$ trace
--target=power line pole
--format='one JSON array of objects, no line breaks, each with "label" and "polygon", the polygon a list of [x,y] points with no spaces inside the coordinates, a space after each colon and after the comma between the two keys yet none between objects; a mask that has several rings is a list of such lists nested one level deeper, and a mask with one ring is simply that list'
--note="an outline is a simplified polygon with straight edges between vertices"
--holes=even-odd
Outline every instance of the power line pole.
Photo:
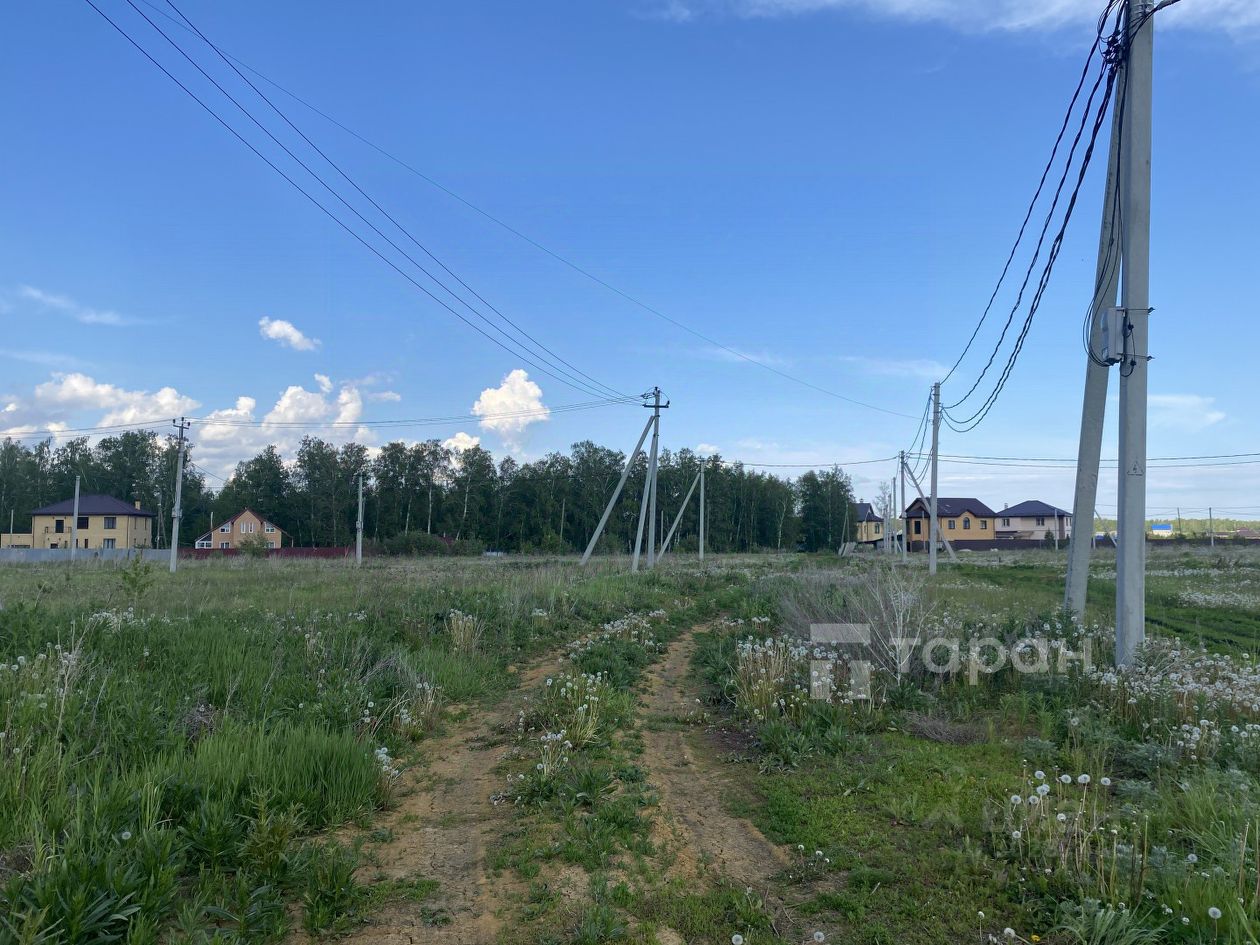
[{"label": "power line pole", "polygon": [[363,474],[361,470],[358,477],[358,491],[356,533],[356,566],[361,566],[363,554],[364,503],[364,491]]},{"label": "power line pole", "polygon": [[73,507],[72,528],[71,532],[72,536],[72,545],[70,557],[71,563],[75,560],[78,544],[78,523],[79,509],[80,487],[80,477],[76,474]]},{"label": "power line pole", "polygon": [[705,488],[705,467],[707,458],[701,460],[699,487],[699,561],[703,563],[705,551],[705,527],[706,511]]},{"label": "power line pole", "polygon": [[[1210,547],[1214,548],[1215,544],[1214,539],[1214,524],[1213,511],[1212,507],[1209,507],[1209,537]],[[12,523],[11,527],[10,531],[12,531]]]},{"label": "power line pole", "polygon": [[939,539],[938,506],[938,474],[939,452],[939,434],[941,418],[940,397],[940,383],[936,382],[932,389],[932,435],[931,452],[930,515],[929,574],[935,575],[937,571],[937,547]]},{"label": "power line pole", "polygon": [[185,432],[189,429],[190,423],[182,416],[179,421],[172,421],[178,430],[174,504],[172,508],[172,535],[170,549],[169,571],[176,574],[179,545],[179,529],[182,512],[182,488],[184,457]]},{"label": "power line pole", "polygon": [[1125,341],[1120,380],[1119,427],[1119,507],[1116,605],[1117,665],[1129,666],[1145,636],[1145,541],[1149,328],[1149,288],[1154,0],[1128,0],[1126,22],[1128,55],[1125,74],[1121,166],[1123,224],[1121,305],[1124,311]]},{"label": "power line pole", "polygon": [[[654,400],[652,405],[654,421],[650,457],[649,481],[650,485],[647,560],[647,568],[652,569],[656,562],[656,549],[657,485],[660,412],[662,408],[660,387],[654,387],[652,393]],[[667,402],[664,406],[669,407]]]},{"label": "power line pole", "polygon": [[[599,540],[641,451],[644,442],[653,423],[653,419],[649,418],[638,440],[627,461],[617,486],[612,495],[590,540],[581,560],[581,565],[586,565]],[[636,552],[636,571],[637,569],[637,550]]]},{"label": "power line pole", "polygon": [[[1096,268],[1095,293],[1092,303],[1089,340],[1090,352],[1087,357],[1072,518],[1075,527],[1087,519],[1092,520],[1095,510],[1109,375],[1109,362],[1100,357],[1104,344],[1105,312],[1115,305],[1120,273],[1120,255],[1116,246],[1119,235],[1116,231],[1122,108],[1115,107],[1113,118]],[[1087,543],[1073,540],[1069,546],[1064,607],[1079,618],[1084,616],[1093,536]],[[1118,87],[1124,89],[1126,72],[1122,61],[1116,79]]]},{"label": "power line pole", "polygon": [[905,451],[901,451],[899,458],[899,464],[901,488],[901,505],[902,509],[901,522],[902,529],[901,544],[902,557],[903,561],[908,561],[908,519],[906,515],[907,505],[905,466]]}]

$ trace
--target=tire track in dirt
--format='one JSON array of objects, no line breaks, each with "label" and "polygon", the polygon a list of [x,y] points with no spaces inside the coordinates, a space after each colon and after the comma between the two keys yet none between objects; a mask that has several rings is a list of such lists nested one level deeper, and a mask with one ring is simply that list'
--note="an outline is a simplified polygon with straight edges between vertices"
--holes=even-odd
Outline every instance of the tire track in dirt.
[{"label": "tire track in dirt", "polygon": [[688,679],[691,661],[696,648],[693,628],[671,646],[665,657],[647,673],[646,709],[641,733],[644,740],[643,761],[650,781],[659,791],[662,836],[656,837],[674,857],[673,871],[694,879],[708,872],[735,885],[767,890],[771,879],[791,865],[785,849],[767,839],[752,822],[729,814],[722,803],[737,787],[733,778],[703,740],[703,735],[681,721],[696,711],[695,693]]},{"label": "tire track in dirt", "polygon": [[374,861],[359,871],[363,882],[412,878],[438,881],[438,890],[422,902],[391,901],[343,940],[358,945],[493,945],[503,924],[499,914],[515,884],[506,876],[490,876],[486,860],[488,845],[511,826],[511,804],[495,805],[493,799],[506,785],[495,769],[511,748],[511,739],[503,736],[514,726],[520,704],[556,666],[554,657],[537,663],[520,675],[517,692],[497,705],[466,718],[422,745],[427,764],[405,772],[398,805],[374,826],[391,830],[390,840],[368,848]]}]

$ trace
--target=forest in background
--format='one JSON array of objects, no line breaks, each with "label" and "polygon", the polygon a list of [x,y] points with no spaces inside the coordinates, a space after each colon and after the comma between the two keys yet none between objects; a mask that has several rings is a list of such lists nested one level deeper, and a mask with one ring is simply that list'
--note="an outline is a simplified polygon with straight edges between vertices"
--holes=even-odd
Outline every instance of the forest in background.
[{"label": "forest in background", "polygon": [[[239,465],[225,482],[197,467],[195,446],[189,449],[183,487],[180,545],[189,546],[216,524],[248,507],[280,527],[292,543],[301,546],[344,546],[354,542],[358,476],[364,473],[365,539],[379,551],[401,553],[492,550],[563,553],[583,550],[625,466],[625,453],[584,441],[530,463],[495,457],[479,445],[457,453],[436,440],[390,443],[374,451],[356,442],[338,446],[317,437],[306,437],[290,461],[271,446]],[[175,439],[149,431],[129,431],[91,443],[85,438],[26,446],[12,439],[0,442],[0,529],[7,529],[12,512],[15,531],[29,531],[31,510],[72,497],[77,474],[83,494],[108,494],[156,512],[155,543],[168,547],[177,452]],[[791,480],[709,457],[704,458],[707,508],[706,549],[715,552],[834,549],[855,534],[852,482],[841,469],[811,471]],[[657,510],[668,531],[703,459],[688,449],[660,453]],[[601,540],[601,552],[625,551],[632,547],[647,464],[639,458]],[[697,547],[698,503],[694,495],[681,521],[674,546],[682,551]]]}]

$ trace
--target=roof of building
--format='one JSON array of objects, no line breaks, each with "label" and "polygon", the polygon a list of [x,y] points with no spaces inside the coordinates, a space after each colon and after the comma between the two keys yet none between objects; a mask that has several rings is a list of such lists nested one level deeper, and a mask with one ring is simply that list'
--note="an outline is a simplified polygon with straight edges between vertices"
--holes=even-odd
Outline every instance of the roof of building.
[{"label": "roof of building", "polygon": [[1071,513],[1038,500],[1029,500],[1001,510],[997,515],[1003,517],[1049,517],[1070,518]]},{"label": "roof of building", "polygon": [[[938,516],[948,518],[954,518],[968,512],[976,516],[984,518],[995,517],[996,513],[981,501],[973,497],[937,497],[937,508]],[[906,517],[913,518],[929,517],[928,504],[921,499],[917,499],[907,508]]]},{"label": "roof of building", "polygon": [[207,532],[197,538],[196,541],[203,541],[209,539],[212,534],[225,526],[230,526],[236,522],[240,517],[247,513],[253,514],[257,519],[265,525],[270,525],[275,529],[277,533],[283,534],[283,530],[251,509],[244,508],[226,520],[214,526]]},{"label": "roof of building", "polygon": [[[106,495],[80,495],[78,506],[78,516],[101,515],[143,517],[155,517],[152,512],[136,507],[131,503]],[[68,499],[34,510],[31,515],[75,515],[75,499]]]},{"label": "roof of building", "polygon": [[869,503],[864,502],[856,503],[856,514],[858,522],[882,522],[883,518],[875,513],[873,506]]}]

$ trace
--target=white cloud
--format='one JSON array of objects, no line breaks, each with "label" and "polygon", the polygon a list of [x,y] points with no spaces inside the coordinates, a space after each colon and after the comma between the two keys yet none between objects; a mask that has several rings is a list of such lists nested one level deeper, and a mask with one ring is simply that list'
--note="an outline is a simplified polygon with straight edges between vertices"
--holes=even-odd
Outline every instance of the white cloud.
[{"label": "white cloud", "polygon": [[333,387],[332,380],[326,375],[317,373],[313,375],[322,393],[329,393]]},{"label": "white cloud", "polygon": [[171,418],[190,413],[200,405],[198,401],[181,394],[173,387],[164,387],[155,392],[126,390],[111,384],[99,382],[87,375],[78,372],[69,374],[53,374],[53,380],[35,386],[33,404],[36,410],[63,413],[78,410],[100,409],[105,411],[97,425],[131,424]]},{"label": "white cloud", "polygon": [[318,339],[310,338],[289,321],[281,319],[272,319],[268,317],[263,317],[258,321],[260,334],[263,338],[276,341],[282,345],[298,351],[310,351],[320,346],[322,342]]},{"label": "white cloud", "polygon": [[1215,398],[1201,395],[1189,394],[1151,394],[1149,400],[1151,426],[1184,433],[1195,433],[1226,420],[1226,413],[1214,406]]},{"label": "white cloud", "polygon": [[482,418],[479,425],[484,429],[497,433],[509,447],[519,449],[522,433],[532,424],[547,420],[551,413],[542,402],[542,392],[540,386],[529,379],[527,372],[522,369],[515,369],[505,376],[499,387],[484,389],[472,408],[473,414]]},{"label": "white cloud", "polygon": [[[1053,29],[1073,25],[1091,25],[1096,19],[1102,6],[1097,0],[1044,0],[1036,4],[1024,0],[665,0],[655,7],[654,17],[675,22],[688,22],[705,13],[728,14],[747,18],[792,16],[828,11],[852,10],[880,16],[913,21],[936,22],[967,31],[1017,31]],[[1237,34],[1260,28],[1260,5],[1253,0],[1196,0],[1172,7],[1158,15],[1169,25],[1219,30]]]},{"label": "white cloud", "polygon": [[399,402],[403,399],[399,393],[389,390],[372,392],[367,395],[368,400],[380,402]]},{"label": "white cloud", "polygon": [[695,448],[696,452],[703,455],[709,455],[720,454],[721,452],[720,448],[714,444],[706,443],[699,443]]},{"label": "white cloud", "polygon": [[480,444],[480,437],[474,436],[462,431],[442,441],[443,446],[458,453],[465,451]]},{"label": "white cloud", "polygon": [[32,286],[20,286],[17,293],[21,298],[45,308],[64,313],[82,324],[121,327],[138,324],[138,320],[127,318],[113,311],[95,309],[81,305],[69,297],[48,292]]},{"label": "white cloud", "polygon": [[877,376],[915,378],[935,381],[943,377],[948,369],[938,362],[930,359],[895,359],[855,356],[844,356],[839,359],[844,363],[851,364],[865,373]]}]

